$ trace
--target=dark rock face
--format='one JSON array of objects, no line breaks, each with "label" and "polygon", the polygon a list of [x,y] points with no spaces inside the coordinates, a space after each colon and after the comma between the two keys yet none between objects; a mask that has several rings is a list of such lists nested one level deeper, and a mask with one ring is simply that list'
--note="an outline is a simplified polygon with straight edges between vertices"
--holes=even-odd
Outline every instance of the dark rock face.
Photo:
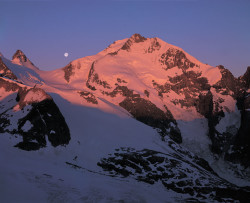
[{"label": "dark rock face", "polygon": [[188,86],[189,91],[196,92],[210,89],[210,84],[209,86],[207,78],[203,77],[201,77],[201,73],[197,73],[193,71],[183,71],[183,74],[173,77],[169,77],[170,82],[174,84],[171,89],[177,93],[183,93],[186,86],[187,88]]},{"label": "dark rock face", "polygon": [[146,90],[144,90],[144,94],[149,98],[150,94],[150,92]]},{"label": "dark rock face", "polygon": [[196,106],[197,112],[198,112],[206,118],[209,118],[210,115],[213,110],[213,96],[211,92],[209,90],[208,93],[204,95],[202,94],[199,95],[199,99]]},{"label": "dark rock face", "polygon": [[73,67],[71,63],[70,64],[64,67],[63,69],[64,73],[64,77],[67,82],[69,83],[70,79],[70,78],[73,74],[74,76]]},{"label": "dark rock face", "polygon": [[126,81],[119,78],[117,78],[117,82],[120,83],[128,83]]},{"label": "dark rock face", "polygon": [[82,98],[84,98],[87,102],[95,104],[98,104],[98,101],[97,101],[95,96],[91,93],[87,91],[80,91],[78,92]]},{"label": "dark rock face", "polygon": [[250,89],[250,65],[247,69],[247,70],[243,76],[239,78],[240,82],[241,82],[241,86],[245,88],[246,89]]},{"label": "dark rock face", "polygon": [[[69,143],[70,139],[70,133],[67,125],[60,111],[56,105],[52,100],[47,99],[37,103],[33,103],[31,111],[23,118],[19,119],[18,124],[18,132],[23,136],[23,141],[15,146],[19,147],[25,150],[33,150],[29,148],[30,143],[36,143],[37,146],[42,147],[46,146],[46,141],[45,137],[47,134],[49,142],[55,147],[59,145],[64,145]],[[23,127],[28,120],[32,126],[27,132],[22,130]]]},{"label": "dark rock face", "polygon": [[[127,177],[131,177],[137,180],[152,184],[161,182],[168,190],[172,190],[178,193],[190,195],[195,202],[206,201],[237,201],[250,201],[250,193],[249,189],[240,188],[233,185],[220,178],[208,167],[203,167],[205,161],[195,157],[190,160],[184,158],[176,153],[171,153],[167,154],[147,149],[141,150],[136,150],[132,148],[121,148],[115,150],[117,151],[108,157],[102,159],[97,165],[103,168],[103,170],[115,176]],[[201,160],[199,162],[195,159]]]},{"label": "dark rock face", "polygon": [[13,56],[12,58],[13,60],[16,59],[20,59],[18,60],[22,63],[27,62],[29,61],[32,65],[34,65],[26,56],[21,50],[17,50]]},{"label": "dark rock face", "polygon": [[159,131],[158,131],[163,137],[167,135],[177,142],[179,143],[183,142],[176,122],[172,116],[172,114],[167,109],[167,113],[156,107],[156,105],[149,101],[139,97],[127,97],[126,99],[122,101],[119,105],[125,109],[130,113],[138,120],[152,127],[159,129]]},{"label": "dark rock face", "polygon": [[187,70],[188,68],[192,68],[197,65],[191,62],[182,51],[173,48],[169,48],[164,54],[162,54],[160,61],[162,65],[165,65],[165,70],[171,69],[172,68],[176,66],[181,69],[183,70]]},{"label": "dark rock face", "polygon": [[153,53],[155,51],[160,49],[161,47],[160,43],[157,41],[157,38],[154,38],[150,46],[151,47],[147,47],[149,48],[144,52],[149,53]]},{"label": "dark rock face", "polygon": [[209,90],[208,93],[204,95],[200,93],[198,103],[196,106],[197,112],[198,112],[204,116],[208,120],[208,124],[209,130],[208,135],[212,143],[210,147],[212,152],[216,154],[217,155],[223,155],[228,149],[230,145],[233,141],[235,136],[234,129],[229,129],[229,125],[226,132],[221,133],[216,130],[216,126],[225,115],[225,114],[222,108],[219,104],[218,101],[214,101],[213,95]]},{"label": "dark rock face", "polygon": [[225,159],[232,162],[237,163],[239,163],[246,167],[250,167],[250,124],[250,94],[246,94],[242,103],[240,106],[241,114],[241,125],[238,132],[234,139],[234,142],[231,144],[229,149],[225,155]]},{"label": "dark rock face", "polygon": [[198,97],[200,92],[204,91],[208,91],[210,88],[207,78],[201,77],[201,73],[197,73],[193,71],[187,71],[189,72],[184,71],[183,74],[173,77],[169,77],[169,79],[172,84],[170,84],[172,90],[178,94],[184,94],[185,98],[186,99],[173,100],[172,102],[175,104],[181,104],[182,108],[184,106],[190,108],[188,107],[196,106],[198,102]]},{"label": "dark rock face", "polygon": [[154,87],[157,91],[158,92],[158,96],[163,97],[164,92],[165,93],[169,93],[171,89],[171,85],[167,83],[166,83],[163,85],[158,84],[156,81],[152,80],[152,83]]},{"label": "dark rock face", "polygon": [[[217,67],[221,70],[220,71],[222,76],[221,80],[214,85],[213,86],[216,90],[219,93],[223,95],[229,95],[233,96],[236,100],[237,98],[240,90],[240,86],[238,81],[228,69],[224,68],[225,67],[221,65]],[[234,93],[231,95],[230,93],[231,90]]]},{"label": "dark rock face", "polygon": [[0,56],[0,76],[2,76],[6,77],[10,79],[17,80],[17,78],[15,74],[4,64]]},{"label": "dark rock face", "polygon": [[225,113],[221,105],[224,101],[221,97],[217,100],[214,99],[212,94],[202,95],[199,96],[199,101],[196,107],[198,112],[205,116],[208,120],[209,129],[209,133],[208,135],[212,141],[211,150],[216,154],[223,157],[227,160],[234,163],[239,163],[246,167],[250,166],[249,159],[250,161],[250,141],[249,139],[250,131],[249,127],[250,117],[249,113],[246,109],[250,108],[248,105],[250,101],[246,92],[248,88],[250,75],[250,67],[243,76],[237,79],[233,76],[231,72],[222,66],[218,66],[222,75],[222,79],[213,86],[218,94],[232,96],[237,102],[237,106],[241,113],[241,125],[239,129],[234,126],[228,126],[225,132],[221,133],[216,130],[216,126],[225,115]]},{"label": "dark rock face", "polygon": [[224,143],[224,139],[222,139],[222,135],[219,134],[215,128],[215,127],[219,122],[220,118],[224,116],[224,112],[222,110],[220,111],[214,111],[214,107],[213,94],[209,91],[208,90],[207,94],[201,94],[199,95],[199,99],[197,103],[196,108],[197,112],[198,112],[206,118],[208,119],[208,124],[209,130],[208,135],[210,138],[212,142],[212,143],[211,147],[212,151],[218,154],[222,153],[221,147],[222,147]]},{"label": "dark rock face", "polygon": [[95,86],[90,85],[92,75],[94,74],[94,62],[93,62],[90,69],[87,82],[86,81],[86,86],[90,89],[94,91],[97,89],[94,87]]},{"label": "dark rock face", "polygon": [[22,62],[27,62],[27,58],[25,54],[20,50],[17,50],[13,56],[12,58],[13,60],[17,58]]},{"label": "dark rock face", "polygon": [[9,92],[12,91],[16,91],[20,89],[21,89],[19,85],[18,84],[13,82],[7,81],[0,77],[0,87],[2,87],[6,90],[5,91]]},{"label": "dark rock face", "polygon": [[6,132],[12,134],[18,134],[22,136],[23,140],[15,146],[25,150],[36,150],[42,147],[46,147],[46,136],[48,136],[48,139],[53,146],[64,145],[69,143],[70,139],[70,134],[69,129],[65,121],[63,116],[51,97],[44,92],[44,90],[37,88],[33,88],[29,89],[20,87],[16,84],[5,81],[3,86],[0,78],[0,85],[10,91],[18,91],[17,95],[15,99],[13,98],[9,100],[10,104],[6,106],[6,101],[0,102],[1,109],[0,114],[0,119],[1,123],[0,128],[0,132],[2,133]]},{"label": "dark rock face", "polygon": [[198,112],[206,118],[207,117],[209,130],[208,135],[211,141],[212,141],[212,145],[210,147],[212,152],[216,153],[217,155],[221,155],[228,147],[228,145],[231,141],[233,136],[226,132],[222,134],[217,131],[215,127],[219,122],[221,118],[225,115],[222,109],[220,109],[217,105],[217,108],[214,108],[214,106],[219,104],[214,101],[213,100],[213,96],[212,94],[209,90],[206,95],[200,93],[198,102],[196,106],[197,112]]},{"label": "dark rock face", "polygon": [[[238,129],[234,126],[227,126],[225,132],[217,132],[216,127],[224,116],[226,112],[230,113],[229,109],[223,106],[224,99],[218,96],[219,94],[229,96],[238,101],[238,108],[245,109],[246,98],[244,95],[248,87],[250,78],[250,67],[243,76],[237,79],[233,76],[231,72],[222,66],[218,66],[222,76],[221,80],[211,87],[211,86],[208,82],[207,78],[201,76],[201,73],[195,72],[189,69],[193,66],[189,61],[185,61],[185,56],[177,50],[169,50],[161,57],[165,59],[161,62],[166,65],[166,69],[172,68],[176,66],[181,69],[183,73],[174,77],[169,77],[169,82],[167,82],[163,85],[158,84],[156,81],[152,81],[154,88],[158,91],[158,95],[163,99],[163,96],[173,90],[177,94],[186,96],[184,99],[173,99],[170,101],[176,105],[179,104],[183,107],[189,108],[191,107],[195,107],[197,111],[206,118],[207,117],[209,130],[208,135],[212,143],[210,147],[212,152],[217,156],[225,157],[228,160],[230,160],[235,163],[241,163],[250,166],[246,163],[246,159],[250,160],[248,155],[249,153],[249,141],[246,137],[249,133],[248,127],[245,123],[249,122],[248,119],[248,111],[241,111],[242,116],[241,121],[243,123],[237,134]],[[240,155],[236,156],[236,150],[241,151],[240,148],[245,149],[241,152],[245,155]],[[214,88],[218,95],[214,96],[209,89]],[[177,61],[180,59],[182,63]],[[234,159],[232,151],[234,151]]]},{"label": "dark rock face", "polygon": [[136,33],[132,35],[130,39],[134,41],[136,43],[138,43],[143,42],[147,40],[146,38],[137,33]]},{"label": "dark rock face", "polygon": [[89,72],[88,79],[86,83],[86,85],[89,89],[93,90],[97,90],[96,89],[95,87],[90,85],[90,82],[95,83],[102,86],[107,89],[111,89],[111,87],[108,83],[107,81],[101,81],[103,80],[99,79],[99,75],[96,73],[94,68],[95,62],[93,62],[91,68]]},{"label": "dark rock face", "polygon": [[172,89],[176,94],[182,94],[186,97],[183,99],[173,99],[170,101],[176,105],[180,103],[181,107],[185,107],[189,108],[198,105],[199,101],[199,96],[200,92],[207,92],[210,88],[210,86],[207,79],[203,77],[201,77],[201,73],[197,73],[193,71],[183,71],[183,74],[175,76],[176,77],[169,77],[170,84],[169,82],[167,82],[163,85],[159,85],[156,81],[152,81],[154,88],[158,91],[158,95],[162,98],[165,93],[169,93]]},{"label": "dark rock face", "polygon": [[125,97],[123,101],[118,104],[125,109],[136,119],[154,128],[156,128],[161,135],[163,137],[167,135],[177,142],[180,143],[182,142],[181,134],[176,122],[171,113],[167,108],[165,105],[165,108],[166,112],[165,112],[160,109],[154,104],[151,101],[141,98],[139,94],[134,94],[133,90],[128,89],[126,86],[121,86],[117,85],[115,89],[110,93],[106,92],[102,93],[112,97],[118,96],[117,95],[119,94]]},{"label": "dark rock face", "polygon": [[122,47],[121,49],[124,50],[129,51],[132,44],[134,43],[138,43],[143,42],[147,40],[144,36],[143,38],[140,34],[136,34],[132,35]]},{"label": "dark rock face", "polygon": [[103,86],[104,88],[111,89],[111,87],[108,83],[107,81],[103,81],[99,79],[99,75],[96,73],[95,72],[92,76],[92,82],[94,82],[99,85]]}]

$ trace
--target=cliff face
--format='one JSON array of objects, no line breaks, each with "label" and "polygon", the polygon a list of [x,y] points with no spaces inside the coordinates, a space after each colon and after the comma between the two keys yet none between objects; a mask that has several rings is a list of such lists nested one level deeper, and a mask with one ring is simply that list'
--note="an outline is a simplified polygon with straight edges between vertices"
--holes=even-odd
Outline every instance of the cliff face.
[{"label": "cliff face", "polygon": [[0,86],[2,95],[5,95],[5,97],[0,103],[1,104],[0,119],[1,123],[0,128],[0,132],[3,133],[17,134],[22,137],[22,141],[16,144],[16,147],[26,150],[36,150],[47,145],[46,137],[48,137],[49,142],[55,147],[59,145],[64,145],[69,143],[70,138],[70,134],[69,129],[60,111],[57,106],[54,102],[52,98],[43,90],[39,88],[30,88],[13,81],[6,79],[0,78]]}]

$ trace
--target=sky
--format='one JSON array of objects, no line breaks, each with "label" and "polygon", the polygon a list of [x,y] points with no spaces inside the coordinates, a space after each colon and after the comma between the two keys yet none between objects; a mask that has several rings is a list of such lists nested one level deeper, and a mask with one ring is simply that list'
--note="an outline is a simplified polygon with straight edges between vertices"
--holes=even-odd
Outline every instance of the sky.
[{"label": "sky", "polygon": [[[5,57],[10,59],[17,49],[21,49],[32,62],[38,67],[43,70],[52,70],[66,66],[71,61],[85,56],[94,55],[106,48],[107,46],[115,41],[129,37],[135,33],[139,33],[145,37],[158,37],[169,43],[180,47],[193,56],[202,62],[214,66],[223,65],[227,68],[236,76],[243,75],[250,63],[250,0],[91,0],[77,0],[0,0],[0,51]],[[68,57],[63,56],[65,52],[69,53]]]}]

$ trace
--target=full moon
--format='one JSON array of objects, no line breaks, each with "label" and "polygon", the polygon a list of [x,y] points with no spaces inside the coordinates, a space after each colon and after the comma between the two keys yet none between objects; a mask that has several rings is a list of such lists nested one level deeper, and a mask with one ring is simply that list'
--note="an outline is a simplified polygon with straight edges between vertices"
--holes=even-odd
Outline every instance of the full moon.
[{"label": "full moon", "polygon": [[68,57],[69,54],[67,52],[63,54],[65,55],[63,56]]}]

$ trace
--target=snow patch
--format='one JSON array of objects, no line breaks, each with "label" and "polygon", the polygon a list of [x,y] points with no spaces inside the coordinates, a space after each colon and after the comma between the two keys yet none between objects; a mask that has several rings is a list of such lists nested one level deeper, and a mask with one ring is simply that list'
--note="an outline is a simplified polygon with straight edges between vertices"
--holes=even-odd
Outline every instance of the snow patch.
[{"label": "snow patch", "polygon": [[206,77],[207,78],[210,85],[214,85],[215,84],[219,81],[221,80],[222,76],[220,71],[218,67],[214,67],[207,65],[202,65],[201,69],[202,71],[202,77]]},{"label": "snow patch", "polygon": [[24,125],[23,125],[21,129],[24,131],[22,132],[28,132],[33,126],[29,120],[27,120]]},{"label": "snow patch", "polygon": [[209,147],[211,143],[211,141],[207,135],[208,131],[208,123],[207,119],[203,118],[199,118],[201,119],[196,119],[189,121],[177,120],[178,126],[181,132],[182,138],[183,138],[183,142],[182,144],[188,149],[197,155],[203,157],[203,158],[207,156],[207,154],[211,154]]},{"label": "snow patch", "polygon": [[[228,127],[232,126],[236,129],[238,130],[240,128],[241,120],[241,114],[236,105],[235,107],[235,111],[233,112],[225,112],[224,111],[225,115],[220,121],[219,124],[217,124],[215,128],[217,128],[215,129],[221,133],[223,133],[227,131],[228,129]],[[234,134],[236,133],[231,132]]]}]

